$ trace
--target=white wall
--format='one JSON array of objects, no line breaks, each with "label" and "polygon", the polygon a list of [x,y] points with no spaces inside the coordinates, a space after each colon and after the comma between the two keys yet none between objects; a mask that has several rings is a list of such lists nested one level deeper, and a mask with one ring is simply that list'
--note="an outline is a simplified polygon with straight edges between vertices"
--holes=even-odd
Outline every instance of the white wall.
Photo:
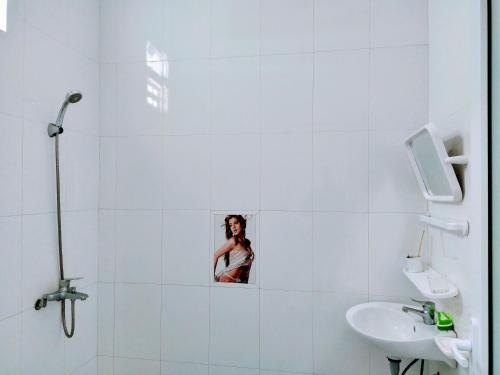
[{"label": "white wall", "polygon": [[[8,32],[0,32],[0,195],[0,374],[32,375],[95,374],[97,370],[96,352],[97,294],[98,200],[99,136],[99,86],[98,51],[99,9],[97,1],[64,1],[8,0]],[[83,100],[67,110],[64,133],[61,137],[61,156],[64,258],[67,277],[86,276],[78,285],[82,290],[90,294],[90,299],[76,306],[77,324],[74,339],[65,339],[60,320],[60,304],[49,303],[45,310],[34,311],[34,301],[43,294],[58,289],[58,264],[55,211],[54,140],[48,137],[46,131],[47,124],[54,121],[67,91],[76,89],[83,91]]]},{"label": "white wall", "polygon": [[[459,204],[430,204],[430,210],[432,215],[470,220],[470,236],[463,238],[436,231],[431,231],[432,261],[434,267],[448,276],[460,288],[460,296],[443,306],[454,314],[458,335],[467,338],[470,334],[470,318],[475,317],[480,320],[481,326],[480,346],[475,348],[479,353],[481,359],[478,374],[487,374],[487,342],[487,245],[486,241],[487,227],[486,214],[487,210],[486,193],[487,185],[486,164],[487,141],[485,107],[485,66],[485,1],[463,0],[459,1],[437,0],[429,3],[429,31],[430,78],[429,117],[444,133],[457,132],[463,144],[463,152],[469,156],[469,163],[467,167],[458,169],[463,182],[464,200]],[[454,373],[468,374],[468,370],[452,370],[442,365],[440,369],[441,374]],[[449,144],[457,150],[456,141]]]},{"label": "white wall", "polygon": [[[308,374],[386,374],[385,354],[369,349],[347,327],[344,316],[349,306],[368,300],[404,300],[417,293],[401,273],[407,252],[416,250],[421,230],[417,214],[427,209],[410,169],[403,146],[405,136],[428,121],[428,95],[427,1],[369,0],[344,1],[312,0],[153,0],[141,1],[105,0],[101,2],[101,130],[99,320],[99,374],[259,374],[295,373]],[[259,213],[258,285],[225,287],[210,283],[211,215],[215,211],[250,211]]]}]

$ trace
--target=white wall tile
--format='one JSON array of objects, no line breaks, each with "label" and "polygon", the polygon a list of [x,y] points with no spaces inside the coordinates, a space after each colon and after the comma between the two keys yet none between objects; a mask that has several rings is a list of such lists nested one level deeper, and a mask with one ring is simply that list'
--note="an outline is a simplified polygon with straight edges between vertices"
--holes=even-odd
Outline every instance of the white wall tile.
[{"label": "white wall tile", "polygon": [[212,137],[212,179],[211,183],[212,195],[212,208],[219,210],[227,209],[254,210],[258,209],[259,205],[260,155],[260,137],[257,135],[219,135]]},{"label": "white wall tile", "polygon": [[[432,121],[439,122],[449,120],[456,116],[458,112],[463,112],[457,117],[462,120],[468,121],[467,116],[463,115],[464,107],[475,99],[475,86],[477,82],[476,74],[471,74],[471,68],[476,60],[477,53],[474,45],[477,40],[470,32],[474,27],[475,17],[471,17],[471,11],[470,4],[464,3],[435,3],[429,2],[429,32],[430,36],[429,49],[429,116]],[[451,59],[454,64],[447,64]]]},{"label": "white wall tile", "polygon": [[210,213],[207,211],[192,211],[166,211],[164,215],[163,234],[164,238],[163,245],[163,271],[162,275],[164,283],[179,284],[189,284],[204,285],[208,284],[209,276],[208,263],[209,265]]},{"label": "white wall tile", "polygon": [[261,56],[262,105],[262,132],[285,131],[307,131],[312,129],[312,105],[313,79],[313,54],[304,54],[300,55],[283,55]]},{"label": "white wall tile", "polygon": [[55,190],[54,146],[53,141],[47,135],[47,131],[46,124],[39,123],[25,122],[23,140],[23,213],[41,213],[54,212],[56,207]]},{"label": "white wall tile", "polygon": [[370,294],[374,294],[388,296],[414,296],[417,292],[413,285],[407,280],[402,271],[406,264],[405,259],[409,253],[413,254],[417,253],[421,234],[423,227],[416,214],[370,214],[370,222],[369,226],[370,234],[370,247],[369,251],[370,267],[369,273],[370,277]]},{"label": "white wall tile", "polygon": [[113,211],[103,210],[99,210],[99,234],[98,272],[98,281],[105,282],[113,282],[115,279],[115,255],[116,251],[115,246],[115,216]]},{"label": "white wall tile", "polygon": [[99,164],[99,208],[115,208],[116,192],[116,166],[117,162],[116,157],[116,145],[117,141],[116,138],[106,137],[100,137],[99,154],[100,159]]},{"label": "white wall tile", "polygon": [[230,56],[241,56],[256,55],[259,51],[260,45],[259,41],[260,33],[260,2],[251,0],[213,0],[211,14],[211,53],[213,57]]},{"label": "white wall tile", "polygon": [[220,287],[210,289],[210,364],[234,366],[249,368],[258,368],[259,364],[259,293],[257,289]]},{"label": "white wall tile", "polygon": [[310,375],[313,373],[307,373],[287,372],[279,370],[261,370],[260,373],[260,375]]},{"label": "white wall tile", "polygon": [[61,354],[64,353],[64,334],[61,326],[60,307],[59,303],[49,303],[43,311],[37,311],[33,309],[26,310],[22,315],[22,375],[40,374],[41,375],[65,375],[65,365],[61,361]]},{"label": "white wall tile", "polygon": [[98,356],[98,369],[97,374],[100,375],[114,375],[114,358],[112,357]]},{"label": "white wall tile", "polygon": [[[161,286],[150,284],[141,285],[125,284],[117,284],[115,288],[115,355],[121,357],[149,359],[160,360],[160,346],[161,334],[160,330],[161,298],[152,298],[152,296],[161,296]],[[121,371],[117,372],[115,366],[115,375],[119,375]]]},{"label": "white wall tile", "polygon": [[[345,319],[345,313],[350,307],[360,303],[367,303],[367,295],[315,293],[314,298],[314,333],[315,365],[314,372],[320,374],[334,374],[339,373],[348,375],[369,374],[370,346],[358,334],[354,332]],[[352,357],[354,352],[356,356],[356,361]]]},{"label": "white wall tile", "polygon": [[166,43],[165,50],[166,54],[169,59],[188,58],[206,58],[210,56],[210,0],[171,0],[166,3],[165,29],[166,33],[165,41]]},{"label": "white wall tile", "polygon": [[21,312],[22,308],[22,220],[20,216],[12,217],[0,218],[0,293],[4,301],[0,306],[0,320],[7,317],[15,314]]},{"label": "white wall tile", "polygon": [[115,279],[117,282],[154,283],[161,283],[162,221],[162,211],[119,211],[115,212],[116,254],[116,272]]},{"label": "white wall tile", "polygon": [[94,357],[94,358],[78,369],[74,374],[77,375],[94,375],[98,374],[98,362],[97,357]]},{"label": "white wall tile", "polygon": [[369,46],[370,8],[370,0],[340,0],[336,1],[326,0],[315,0],[314,5],[315,9],[314,14],[315,19],[314,22],[315,50],[328,50],[358,48],[365,48]]},{"label": "white wall tile", "polygon": [[[79,54],[73,53],[69,62],[67,81],[62,91],[58,92],[58,99],[55,105],[60,106],[65,97],[66,92],[73,90],[80,91],[84,97],[76,104],[71,105],[67,112],[64,122],[66,126],[64,130],[77,130],[82,134],[95,136],[99,135],[99,127],[100,123],[99,114],[99,88],[99,67],[97,62],[82,59]],[[56,113],[51,113],[51,121],[55,120]]]},{"label": "white wall tile", "polygon": [[357,50],[329,52],[320,52],[315,55],[314,82],[314,130],[363,130],[368,129],[369,87],[369,51],[365,49]]},{"label": "white wall tile", "polygon": [[428,116],[428,51],[426,46],[418,46],[414,47],[376,49],[372,51],[370,71],[370,129],[415,129],[426,124]]},{"label": "white wall tile", "polygon": [[21,214],[22,210],[22,189],[23,135],[23,123],[21,119],[8,116],[0,115],[0,131],[7,136],[2,137],[0,141],[0,179],[2,182],[0,189],[0,216]]},{"label": "white wall tile", "polygon": [[267,369],[280,370],[296,372],[312,372],[313,364],[312,321],[312,297],[311,293],[261,290],[260,295],[260,315],[261,319],[260,330],[260,367]]},{"label": "white wall tile", "polygon": [[261,186],[262,192],[261,209],[268,210],[312,210],[312,134],[270,134],[262,136],[262,167]]},{"label": "white wall tile", "polygon": [[117,208],[144,209],[162,209],[162,141],[161,137],[131,137],[117,139],[117,179],[116,204]]},{"label": "white wall tile", "polygon": [[314,135],[314,165],[313,169],[314,175],[314,209],[322,211],[327,210],[358,212],[367,212],[368,208],[368,132],[335,132],[333,133],[318,133]]},{"label": "white wall tile", "polygon": [[[65,270],[65,277],[83,277],[84,279],[76,282],[76,286],[86,286],[97,282],[98,270],[98,215],[96,209],[91,211],[80,211],[66,212],[62,214],[63,236],[64,266]],[[52,230],[55,231],[55,222]]]},{"label": "white wall tile", "polygon": [[26,22],[36,27],[46,34],[71,48],[76,50],[83,55],[88,58],[97,60],[98,52],[98,46],[99,8],[98,1],[95,0],[83,2],[71,2],[63,6],[57,1],[48,1],[43,4],[39,2],[31,0],[27,0],[25,5],[26,11]]},{"label": "white wall tile", "polygon": [[171,61],[165,63],[166,81],[164,91],[163,120],[164,131],[168,134],[208,134],[210,129],[210,59],[197,60]]},{"label": "white wall tile", "polygon": [[262,35],[261,50],[262,54],[277,53],[304,52],[309,52],[313,50],[313,0],[268,0],[261,3],[262,25]]},{"label": "white wall tile", "polygon": [[54,214],[46,214],[44,215],[28,215],[23,217],[23,261],[22,265],[23,269],[22,273],[23,277],[23,310],[32,308],[36,300],[43,294],[57,290],[59,277],[58,261],[58,253],[56,233],[56,218]]},{"label": "white wall tile", "polygon": [[[60,151],[60,178],[63,197],[63,209],[68,210],[88,210],[97,208],[99,200],[99,142],[98,137],[79,134],[79,133],[67,131],[63,134],[66,136],[61,138],[59,143]],[[54,159],[51,164],[54,165]]]},{"label": "white wall tile", "polygon": [[61,43],[64,39],[63,32],[69,28],[71,15],[71,5],[63,7],[59,6],[56,1],[47,1],[46,4],[40,4],[39,2],[30,0],[25,0],[26,16],[25,21],[29,24],[38,28],[44,33],[52,38],[60,41]]},{"label": "white wall tile", "polygon": [[[46,135],[46,124],[54,121],[66,94],[74,81],[71,75],[80,68],[76,67],[84,64],[78,54],[30,25],[26,25],[26,34],[24,60],[24,104],[24,118],[42,123]],[[70,121],[70,111],[65,121]]]},{"label": "white wall tile", "polygon": [[155,361],[138,359],[122,358],[115,358],[114,363],[114,375],[161,375],[161,366],[160,361]]},{"label": "white wall tile", "polygon": [[220,366],[210,366],[209,371],[209,375],[259,375],[259,369],[243,368],[236,367]]},{"label": "white wall tile", "polygon": [[314,290],[332,291],[340,293],[368,294],[368,214],[323,212],[314,214],[314,240]]},{"label": "white wall tile", "polygon": [[164,146],[165,167],[164,184],[164,206],[170,209],[206,209],[210,208],[210,191],[209,187],[210,177],[210,135],[201,135],[199,136],[170,136],[166,138]]},{"label": "white wall tile", "polygon": [[162,135],[161,113],[163,100],[164,72],[163,62],[142,62],[131,64],[121,64],[117,65],[117,86],[116,109],[116,127],[118,135]]},{"label": "white wall tile", "polygon": [[204,365],[185,363],[166,362],[162,362],[161,367],[162,371],[162,375],[208,375],[208,366]]},{"label": "white wall tile", "polygon": [[422,212],[426,210],[427,204],[419,188],[415,177],[409,162],[404,142],[409,135],[409,131],[382,131],[380,132],[371,132],[370,137],[370,212]]},{"label": "white wall tile", "polygon": [[[86,364],[96,356],[97,330],[97,302],[98,298],[97,291],[97,284],[85,288],[81,289],[82,292],[88,294],[89,298],[84,301],[76,301],[76,312],[78,315],[78,329],[76,329],[72,338],[65,340],[65,363],[66,373],[72,373]],[[70,314],[68,311],[67,316],[67,321],[70,325]]]},{"label": "white wall tile", "polygon": [[0,54],[3,58],[0,61],[0,80],[2,84],[0,88],[0,112],[18,116],[23,116],[23,85],[20,83],[23,82],[23,47],[25,39],[23,18],[24,16],[24,1],[11,1],[7,3],[7,32],[0,33]]},{"label": "white wall tile", "polygon": [[2,372],[9,375],[21,375],[22,361],[22,350],[21,346],[22,336],[22,314],[18,314],[5,320],[0,321],[0,362],[2,365]]},{"label": "white wall tile", "polygon": [[100,57],[102,62],[147,61],[157,61],[159,53],[167,53],[163,49],[164,41],[163,24],[163,12],[165,2],[160,0],[148,0],[138,3],[132,0],[106,0],[101,3],[100,24],[101,41],[100,46]]},{"label": "white wall tile", "polygon": [[73,5],[71,22],[72,20],[73,26],[69,28],[69,32],[65,35],[71,39],[71,45],[90,59],[97,62],[99,59],[99,46],[100,30],[99,26],[100,18],[100,4],[99,0],[90,0],[92,1],[76,2]]},{"label": "white wall tile", "polygon": [[402,45],[423,44],[427,43],[428,35],[427,36],[428,14],[427,9],[428,1],[414,0],[406,1],[402,2],[397,0],[371,0],[371,45],[376,47]]},{"label": "white wall tile", "polygon": [[170,361],[203,363],[208,364],[209,332],[209,287],[180,286],[168,286],[163,286],[162,315],[162,359]]},{"label": "white wall tile", "polygon": [[260,284],[262,288],[269,289],[292,290],[312,290],[312,261],[313,257],[312,246],[312,213],[274,212],[261,212],[261,219],[260,243],[261,253]]},{"label": "white wall tile", "polygon": [[212,83],[212,99],[211,124],[213,133],[236,133],[259,132],[261,127],[260,120],[260,74],[259,57],[251,57],[247,58],[242,58],[222,59],[212,60],[212,71],[211,75]]},{"label": "white wall tile", "polygon": [[100,121],[100,136],[113,136],[117,134],[117,105],[118,101],[117,96],[118,95],[117,68],[117,64],[100,64],[99,87],[99,95],[100,111],[99,115]]},{"label": "white wall tile", "polygon": [[97,323],[98,332],[97,343],[98,355],[107,356],[113,356],[114,352],[114,317],[115,309],[114,302],[115,298],[114,291],[114,285],[110,283],[99,283],[98,286],[98,325]]}]

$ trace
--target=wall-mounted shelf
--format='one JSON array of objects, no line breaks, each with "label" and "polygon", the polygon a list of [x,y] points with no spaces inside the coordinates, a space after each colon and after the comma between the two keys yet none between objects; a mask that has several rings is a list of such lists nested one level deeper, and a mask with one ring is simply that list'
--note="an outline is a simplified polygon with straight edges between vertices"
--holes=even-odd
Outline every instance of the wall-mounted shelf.
[{"label": "wall-mounted shelf", "polygon": [[463,236],[467,236],[469,232],[469,224],[467,220],[461,221],[454,220],[448,219],[437,218],[429,215],[420,215],[420,221],[427,224],[447,231],[456,233]]},{"label": "wall-mounted shelf", "polygon": [[443,276],[429,266],[424,272],[415,273],[411,273],[404,269],[402,270],[406,276],[415,286],[419,290],[421,294],[428,298],[432,300],[436,300],[453,298],[459,294],[458,288],[454,285],[448,280],[448,285],[449,291],[442,293],[438,293],[432,292],[430,288],[429,283],[428,277],[436,277]]}]

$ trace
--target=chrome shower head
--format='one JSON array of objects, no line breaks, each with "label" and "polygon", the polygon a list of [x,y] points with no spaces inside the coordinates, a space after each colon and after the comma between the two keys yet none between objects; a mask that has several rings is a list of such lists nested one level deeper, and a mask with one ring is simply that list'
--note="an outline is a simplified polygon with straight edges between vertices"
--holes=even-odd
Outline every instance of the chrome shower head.
[{"label": "chrome shower head", "polygon": [[81,100],[82,99],[82,95],[81,92],[77,91],[70,91],[72,92],[68,92],[66,96],[66,101],[68,101],[70,103],[75,103]]},{"label": "chrome shower head", "polygon": [[65,99],[60,109],[56,122],[53,124],[49,124],[48,129],[48,133],[50,137],[52,137],[62,133],[63,131],[62,125],[64,117],[68,104],[78,103],[82,98],[82,94],[78,91],[71,91],[66,94]]}]

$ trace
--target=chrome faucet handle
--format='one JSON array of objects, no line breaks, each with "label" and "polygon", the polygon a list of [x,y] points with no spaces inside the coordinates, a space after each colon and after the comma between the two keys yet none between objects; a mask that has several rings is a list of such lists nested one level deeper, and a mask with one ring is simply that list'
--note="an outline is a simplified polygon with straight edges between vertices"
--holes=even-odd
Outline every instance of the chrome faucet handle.
[{"label": "chrome faucet handle", "polygon": [[63,280],[67,281],[80,280],[84,279],[84,277],[74,277],[70,278],[65,278],[61,280]]},{"label": "chrome faucet handle", "polygon": [[62,288],[69,288],[71,284],[71,281],[76,280],[80,280],[84,278],[82,277],[75,277],[73,278],[65,278],[60,280],[59,283],[59,287]]}]

